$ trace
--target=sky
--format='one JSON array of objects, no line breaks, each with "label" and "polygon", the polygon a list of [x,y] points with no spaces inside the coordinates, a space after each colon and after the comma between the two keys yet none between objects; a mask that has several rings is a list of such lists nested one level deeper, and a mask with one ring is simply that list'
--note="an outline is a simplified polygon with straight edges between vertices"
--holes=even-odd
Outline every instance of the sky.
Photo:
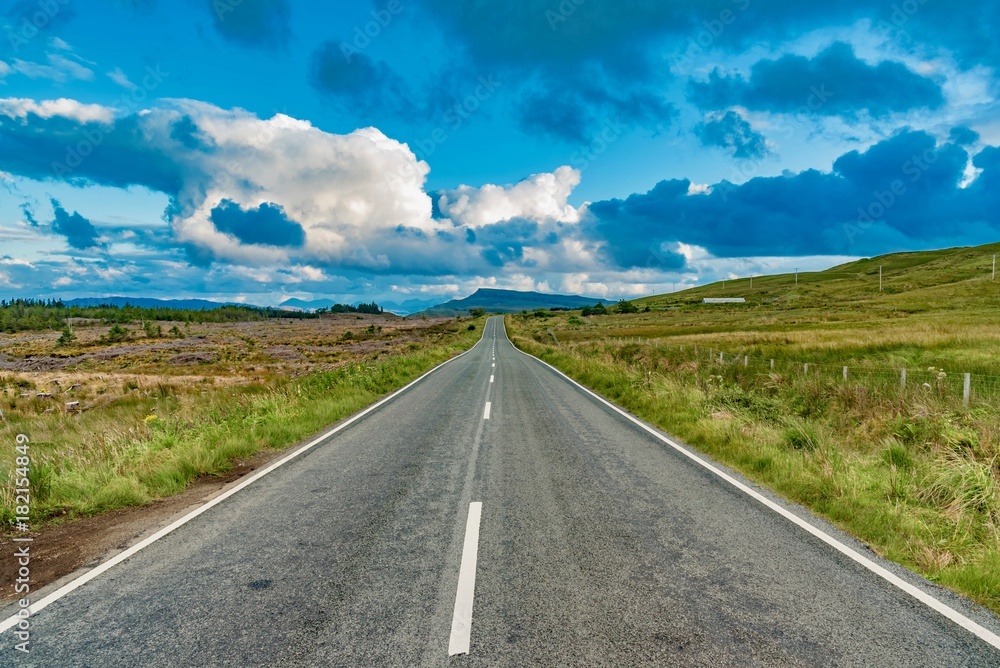
[{"label": "sky", "polygon": [[0,296],[67,298],[86,296],[196,297],[270,305],[292,298],[349,301],[441,301],[488,287],[580,294],[608,299],[661,293],[727,278],[821,268],[884,253],[987,243],[1000,238],[999,3],[910,0],[804,3],[787,0],[541,0],[456,2],[449,0],[15,0],[0,1]]}]

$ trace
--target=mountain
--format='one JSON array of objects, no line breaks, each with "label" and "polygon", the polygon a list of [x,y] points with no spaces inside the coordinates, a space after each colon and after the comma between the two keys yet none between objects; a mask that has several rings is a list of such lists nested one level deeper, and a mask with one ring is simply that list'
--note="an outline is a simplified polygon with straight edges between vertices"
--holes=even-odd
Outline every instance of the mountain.
[{"label": "mountain", "polygon": [[321,308],[327,308],[339,303],[334,300],[328,299],[304,300],[296,298],[289,298],[279,304],[278,308],[286,310],[312,311]]},{"label": "mountain", "polygon": [[525,310],[560,308],[576,309],[592,305],[602,300],[597,298],[510,290],[480,288],[473,294],[463,299],[451,300],[431,307],[415,315],[445,316],[468,315],[469,309],[482,308],[488,312],[501,313],[515,313]]},{"label": "mountain", "polygon": [[433,306],[440,302],[438,299],[409,299],[402,302],[391,302],[393,301],[380,302],[380,306],[386,311],[403,316],[420,311]]},{"label": "mountain", "polygon": [[129,305],[142,308],[167,308],[193,310],[207,310],[234,305],[247,305],[233,302],[224,303],[201,299],[169,299],[165,300],[153,298],[131,297],[112,296],[104,297],[76,298],[62,301],[66,306],[94,306],[109,305],[119,307]]}]

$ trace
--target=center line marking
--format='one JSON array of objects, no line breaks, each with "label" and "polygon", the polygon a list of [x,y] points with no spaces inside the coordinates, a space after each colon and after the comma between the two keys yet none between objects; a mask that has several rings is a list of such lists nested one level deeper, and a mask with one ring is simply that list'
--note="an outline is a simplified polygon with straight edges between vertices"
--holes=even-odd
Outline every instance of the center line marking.
[{"label": "center line marking", "polygon": [[483,419],[486,420],[490,419],[491,407],[491,402],[487,401],[485,405],[484,415]]},{"label": "center line marking", "polygon": [[494,375],[491,375],[490,379],[490,383],[493,383],[494,381]]},{"label": "center line marking", "polygon": [[449,656],[469,653],[471,637],[471,629],[480,524],[482,508],[482,502],[471,502],[469,508],[466,531],[459,575],[449,646]]}]

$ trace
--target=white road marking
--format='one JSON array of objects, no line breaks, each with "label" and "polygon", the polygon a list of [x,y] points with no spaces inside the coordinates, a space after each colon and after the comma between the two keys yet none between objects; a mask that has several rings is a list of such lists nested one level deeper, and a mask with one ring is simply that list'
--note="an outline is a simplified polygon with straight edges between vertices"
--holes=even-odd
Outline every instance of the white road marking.
[{"label": "white road marking", "polygon": [[471,638],[471,628],[477,561],[479,533],[482,508],[482,502],[471,502],[469,508],[466,531],[459,575],[449,646],[449,656],[469,653]]},{"label": "white road marking", "polygon": [[[28,609],[33,616],[43,609],[137,553],[255,482],[266,475],[301,455],[408,390],[447,364],[473,351],[485,339],[481,338],[472,348],[436,366],[408,384],[345,420],[305,445],[297,449],[223,493],[105,562],[88,571],[31,605]],[[0,622],[0,634],[16,626],[24,618],[17,615],[13,615]]]},{"label": "white road marking", "polygon": [[491,402],[487,401],[485,405],[484,414],[484,415],[483,419],[486,420],[490,419],[491,407]]},{"label": "white road marking", "polygon": [[1000,636],[979,624],[948,605],[906,581],[890,571],[754,490],[672,440],[576,381],[546,362],[515,347],[515,350],[540,362],[568,381],[689,459],[812,535],[873,573],[996,648],[1000,649]]},{"label": "white road marking", "polygon": [[492,363],[492,367],[495,368],[495,363],[496,362]]},{"label": "white road marking", "polygon": [[490,383],[493,383],[494,381],[494,375],[491,375],[490,378]]}]

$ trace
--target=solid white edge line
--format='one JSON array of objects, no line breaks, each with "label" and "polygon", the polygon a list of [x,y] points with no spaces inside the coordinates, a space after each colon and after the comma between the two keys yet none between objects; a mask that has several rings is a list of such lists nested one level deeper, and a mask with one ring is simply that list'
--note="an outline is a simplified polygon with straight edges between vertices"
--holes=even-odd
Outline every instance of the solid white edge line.
[{"label": "solid white edge line", "polygon": [[[266,475],[314,447],[406,391],[449,363],[473,351],[484,340],[485,328],[480,340],[473,347],[445,361],[429,370],[414,380],[345,420],[307,444],[302,446],[216,497],[110,559],[83,574],[28,607],[31,616],[122,562],[245,488]],[[0,634],[16,626],[23,617],[15,614],[0,622]]]},{"label": "solid white edge line", "polygon": [[458,582],[449,645],[449,656],[469,653],[471,638],[471,630],[477,562],[479,533],[482,507],[482,502],[470,502]]},{"label": "solid white edge line", "polygon": [[484,414],[483,419],[486,420],[490,419],[491,407],[491,402],[487,401],[485,405]]},{"label": "solid white edge line", "polygon": [[778,514],[785,518],[872,572],[994,647],[1000,649],[1000,636],[994,633],[933,596],[914,586],[880,565],[816,527],[694,454],[632,415],[581,384],[550,364],[518,348],[511,342],[514,349],[548,367],[565,379],[661,441]]}]

